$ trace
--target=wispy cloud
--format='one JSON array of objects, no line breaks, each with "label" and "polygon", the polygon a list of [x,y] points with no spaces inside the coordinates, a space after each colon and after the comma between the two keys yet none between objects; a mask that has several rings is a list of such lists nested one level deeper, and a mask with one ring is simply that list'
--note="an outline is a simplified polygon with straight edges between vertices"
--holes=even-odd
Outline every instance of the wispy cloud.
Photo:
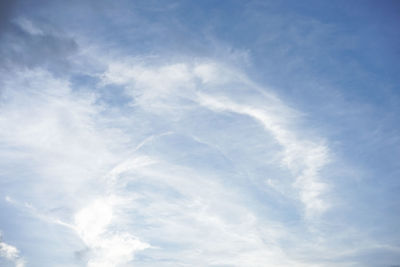
[{"label": "wispy cloud", "polygon": [[[15,134],[3,133],[2,139],[7,141],[8,147],[3,153],[9,158],[16,156],[14,148],[18,147],[29,158],[35,153],[33,170],[40,176],[32,178],[40,193],[51,189],[52,193],[36,195],[26,192],[15,193],[21,197],[35,197],[34,205],[46,210],[62,207],[70,212],[46,215],[32,206],[29,211],[47,222],[69,227],[89,250],[87,266],[118,266],[134,259],[134,255],[147,255],[157,261],[169,256],[170,261],[185,263],[223,264],[250,263],[261,266],[266,257],[277,266],[295,262],[293,256],[286,255],[278,243],[289,237],[287,231],[275,218],[262,219],[244,204],[245,196],[238,188],[231,192],[225,189],[227,173],[198,168],[190,155],[207,147],[216,156],[231,160],[226,145],[217,145],[205,135],[201,135],[188,127],[185,133],[178,127],[156,129],[149,127],[150,134],[142,138],[135,135],[135,125],[130,126],[129,116],[136,116],[136,121],[142,123],[156,116],[180,124],[185,116],[192,116],[193,112],[208,111],[218,117],[225,112],[246,116],[260,123],[282,148],[276,151],[281,162],[280,168],[288,168],[293,176],[293,185],[288,190],[298,190],[298,199],[304,204],[307,215],[322,212],[327,205],[322,199],[325,188],[318,178],[318,171],[325,163],[324,147],[311,140],[300,141],[294,132],[285,127],[291,123],[291,109],[285,106],[272,94],[264,94],[243,75],[215,62],[199,63],[193,62],[164,65],[129,65],[125,62],[111,62],[98,86],[121,85],[130,97],[132,105],[124,116],[117,118],[99,100],[101,96],[88,92],[74,91],[69,83],[44,71],[21,72],[18,78],[6,81],[4,96],[9,100],[3,105],[4,115],[1,123]],[[184,244],[190,244],[182,258],[170,253]],[[186,146],[173,145],[179,135],[186,136]],[[231,97],[227,88],[234,85],[238,94]],[[28,90],[13,91],[25,83],[29,84]],[[187,160],[178,155],[189,152]],[[297,200],[291,195],[285,196],[292,201]],[[267,109],[260,108],[261,103],[267,104]],[[247,94],[244,100],[238,96]],[[77,198],[76,192],[83,195]]]},{"label": "wispy cloud", "polygon": [[[112,63],[103,77],[103,82],[107,83],[122,84],[132,96],[134,103],[151,110],[160,110],[166,112],[177,109],[181,110],[193,106],[188,100],[217,112],[230,112],[248,116],[262,124],[267,132],[282,146],[283,152],[281,162],[291,171],[295,178],[293,186],[299,190],[299,196],[305,207],[306,213],[310,216],[324,211],[329,205],[322,197],[328,188],[328,184],[319,180],[319,172],[329,160],[329,148],[319,140],[315,141],[305,137],[301,139],[295,131],[292,120],[296,119],[296,114],[276,97],[272,93],[268,94],[266,89],[262,90],[242,74],[214,62],[200,64],[192,63],[186,64],[182,63],[162,66],[150,66],[146,67],[142,64],[136,65]],[[238,99],[237,95],[232,98],[231,85],[239,89],[234,90],[240,95],[246,95],[247,99]],[[215,90],[210,91],[209,86]],[[261,101],[254,98],[262,99]]]},{"label": "wispy cloud", "polygon": [[[0,180],[0,194],[7,197],[0,204],[6,215],[0,226],[8,238],[0,241],[0,259],[21,267],[25,261],[33,266],[71,266],[106,267],[142,266],[358,266],[389,265],[398,261],[399,251],[394,236],[375,224],[375,215],[355,218],[367,212],[359,207],[369,206],[370,198],[389,206],[382,196],[389,191],[368,189],[377,185],[376,181],[357,180],[360,193],[353,190],[351,163],[337,157],[338,142],[349,146],[344,140],[334,140],[314,118],[329,118],[328,114],[308,114],[323,105],[315,102],[316,109],[306,108],[287,96],[288,90],[296,90],[296,97],[304,92],[304,84],[292,89],[278,87],[300,81],[297,75],[292,83],[276,82],[279,77],[271,77],[272,87],[262,73],[278,73],[288,68],[286,75],[306,63],[310,50],[299,56],[293,51],[309,49],[336,31],[329,24],[295,15],[261,14],[256,8],[267,9],[260,3],[233,4],[224,23],[220,7],[210,13],[211,7],[177,1],[170,5],[157,7],[158,2],[106,4],[101,2],[73,3],[61,15],[57,3],[29,10],[15,10],[18,17],[7,14],[0,18],[0,54],[4,59],[0,64]],[[248,23],[230,31],[244,37],[232,44],[225,32],[232,25],[235,14],[252,15],[250,19],[240,18]],[[259,21],[268,30],[251,46],[244,40],[255,34],[247,31]],[[212,17],[212,22],[198,25],[196,18],[204,12]],[[189,52],[181,51],[184,33],[191,36]],[[343,114],[337,104],[345,104],[338,96],[328,108]],[[276,66],[261,63],[270,56],[269,60],[282,59]],[[42,13],[53,15],[41,20],[31,14]],[[195,11],[193,20],[186,18],[188,8]],[[341,128],[340,122],[332,121],[332,128]],[[148,40],[151,33],[157,33],[153,40]],[[14,8],[4,4],[5,10]],[[295,18],[297,25],[287,18]],[[387,224],[394,224],[393,218]]]},{"label": "wispy cloud", "polygon": [[[27,72],[21,72],[17,79],[7,81],[3,97],[9,100],[3,106],[2,126],[11,131],[2,133],[2,139],[7,145],[2,153],[2,157],[19,160],[27,157],[35,163],[31,171],[38,173],[38,177],[27,177],[25,184],[36,183],[35,193],[20,191],[18,187],[13,194],[20,198],[35,198],[32,204],[18,205],[32,215],[48,223],[53,223],[64,226],[73,231],[91,251],[88,266],[114,266],[131,260],[135,251],[148,247],[128,233],[120,233],[109,230],[109,226],[116,204],[114,198],[96,197],[98,189],[106,194],[113,194],[112,188],[107,188],[109,181],[112,177],[107,177],[102,181],[101,176],[124,156],[114,151],[125,152],[120,148],[115,148],[116,142],[109,143],[111,137],[117,138],[124,142],[124,136],[103,126],[101,131],[97,120],[102,109],[94,105],[95,98],[91,95],[74,94],[66,81],[56,79],[46,72],[41,71]],[[71,210],[73,214],[46,214],[38,209],[35,205],[47,209],[61,208]],[[24,82],[28,83],[29,90],[12,90],[20,87]],[[93,189],[89,185],[98,179],[100,179]],[[12,204],[17,202],[8,196],[7,201]],[[82,198],[76,198],[75,194],[80,191]],[[115,218],[112,223],[117,223]],[[89,203],[86,208],[85,202]],[[17,147],[20,153],[16,152]]]}]

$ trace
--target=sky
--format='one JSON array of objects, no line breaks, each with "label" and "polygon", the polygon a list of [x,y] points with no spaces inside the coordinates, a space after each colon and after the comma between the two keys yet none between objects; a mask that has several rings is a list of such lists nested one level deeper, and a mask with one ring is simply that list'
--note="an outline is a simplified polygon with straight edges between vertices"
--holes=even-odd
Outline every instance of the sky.
[{"label": "sky", "polygon": [[212,267],[349,266],[400,267],[400,2],[393,0],[376,1],[364,0],[347,1],[175,0],[83,0],[59,1],[7,0],[0,3],[0,267],[127,267],[208,266]]}]

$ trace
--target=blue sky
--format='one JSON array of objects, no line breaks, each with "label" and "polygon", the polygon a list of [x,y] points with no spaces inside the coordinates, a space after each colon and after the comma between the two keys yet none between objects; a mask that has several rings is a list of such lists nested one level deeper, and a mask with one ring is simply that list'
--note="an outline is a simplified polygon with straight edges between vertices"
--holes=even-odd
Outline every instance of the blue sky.
[{"label": "blue sky", "polygon": [[400,266],[400,132],[399,60],[400,56],[400,4],[396,1],[165,1],[3,1],[0,5],[0,199],[0,266],[35,267],[219,266]]}]

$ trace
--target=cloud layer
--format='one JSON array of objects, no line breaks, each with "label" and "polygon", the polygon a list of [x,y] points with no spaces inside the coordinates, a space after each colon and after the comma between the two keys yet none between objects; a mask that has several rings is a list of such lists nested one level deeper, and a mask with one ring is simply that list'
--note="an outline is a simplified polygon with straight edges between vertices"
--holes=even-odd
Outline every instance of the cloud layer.
[{"label": "cloud layer", "polygon": [[[128,101],[127,106],[114,106],[102,101],[102,96],[90,90],[75,90],[68,82],[42,70],[22,71],[16,78],[5,82],[2,126],[11,130],[1,135],[7,144],[3,157],[16,160],[37,174],[23,182],[35,186],[34,192],[19,192],[17,198],[33,198],[35,203],[25,205],[37,218],[65,227],[74,233],[88,249],[80,258],[87,261],[87,266],[122,266],[134,259],[134,254],[139,253],[141,264],[168,264],[242,265],[263,266],[266,259],[275,265],[284,265],[296,262],[295,255],[287,255],[278,243],[289,238],[287,230],[277,219],[268,216],[259,218],[257,211],[246,203],[255,202],[272,210],[277,209],[267,203],[267,190],[272,190],[288,203],[302,203],[298,210],[301,221],[321,215],[330,204],[323,198],[328,185],[320,181],[318,172],[326,162],[328,148],[317,141],[298,138],[291,121],[299,116],[276,97],[251,82],[241,73],[216,62],[196,62],[161,64],[132,61],[109,61],[104,58],[105,72],[97,74],[99,80],[97,85],[109,91],[112,86],[119,86]],[[263,166],[285,172],[286,178],[255,176],[255,181],[243,173]],[[242,149],[249,154],[256,150],[273,149],[262,156],[255,154],[256,163],[248,163],[244,166],[235,166],[241,159]],[[215,129],[201,123],[233,125],[235,131]],[[237,145],[218,143],[215,138],[236,139]],[[255,199],[250,195],[258,185],[262,185],[260,199]],[[62,209],[61,214],[45,214],[44,210]],[[198,128],[185,124],[197,116]],[[258,141],[247,144],[254,138],[265,139],[268,145]],[[244,131],[246,140],[242,140],[237,131]],[[12,90],[26,85],[25,90]]]},{"label": "cloud layer", "polygon": [[[365,159],[368,151],[388,151],[385,146],[399,144],[393,133],[382,135],[390,123],[381,122],[381,129],[373,119],[361,118],[359,114],[380,114],[375,106],[350,101],[346,89],[327,85],[321,72],[307,72],[302,81],[293,71],[297,69],[300,76],[314,67],[303,58],[316,58],[328,34],[335,33],[335,26],[304,16],[293,14],[284,9],[278,15],[270,10],[276,8],[274,4],[267,6],[256,1],[243,5],[238,1],[222,8],[176,2],[161,7],[158,1],[113,4],[78,1],[62,7],[56,3],[36,7],[18,2],[14,5],[2,4],[0,23],[0,54],[4,60],[0,64],[0,193],[1,221],[0,266],[108,267],[151,266],[388,266],[398,263],[400,254],[396,234],[396,181],[397,165],[381,152],[368,169],[355,158]],[[251,25],[265,26],[268,32],[247,45],[245,39],[265,30],[248,31]],[[239,16],[248,26],[245,31],[230,16]],[[198,19],[203,11],[214,19],[209,23]],[[389,164],[377,167],[378,157],[384,157]],[[334,44],[339,46],[347,37],[340,34]],[[282,73],[294,79],[277,81]],[[376,174],[389,176],[376,180]],[[231,34],[242,37],[231,41]],[[190,9],[194,18],[186,18]],[[330,43],[326,49],[336,51]],[[278,63],[264,64],[268,59]],[[277,76],[261,77],[266,73]]]}]

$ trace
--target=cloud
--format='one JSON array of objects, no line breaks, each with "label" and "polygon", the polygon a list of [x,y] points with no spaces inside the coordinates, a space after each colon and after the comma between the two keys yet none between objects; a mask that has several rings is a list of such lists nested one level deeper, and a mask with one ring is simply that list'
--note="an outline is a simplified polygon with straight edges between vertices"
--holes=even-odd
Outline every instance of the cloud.
[{"label": "cloud", "polygon": [[[58,225],[64,227],[77,236],[90,250],[88,266],[116,266],[130,261],[133,257],[134,252],[148,247],[148,245],[140,241],[128,232],[118,230],[118,218],[113,214],[119,202],[112,198],[103,197],[103,194],[113,194],[113,188],[108,188],[113,174],[106,175],[107,171],[113,169],[114,164],[123,161],[125,150],[118,146],[125,143],[125,136],[110,128],[101,125],[99,114],[103,109],[95,105],[95,95],[73,92],[67,81],[55,77],[43,70],[21,71],[15,79],[6,80],[2,97],[2,110],[4,111],[0,124],[9,131],[2,133],[2,165],[15,160],[21,163],[23,167],[36,175],[28,175],[13,188],[9,186],[6,201],[24,211],[29,215],[46,223]],[[33,190],[21,190],[21,184],[30,185]],[[33,200],[21,205],[19,199],[33,199]],[[111,219],[116,230],[109,225]],[[25,83],[28,89],[21,89]],[[81,196],[77,197],[77,191]]]},{"label": "cloud", "polygon": [[[191,127],[179,127],[194,114],[209,114],[224,121],[225,112],[235,114],[234,121],[246,117],[245,123],[261,122],[261,133],[246,130],[247,135],[260,136],[281,147],[274,151],[281,162],[280,168],[289,168],[294,182],[286,190],[298,191],[297,196],[283,195],[290,201],[301,201],[307,213],[323,211],[320,205],[325,188],[319,187],[318,170],[324,166],[324,150],[312,140],[300,140],[290,128],[292,117],[298,116],[271,93],[263,93],[243,75],[216,62],[192,62],[156,65],[113,61],[104,73],[99,73],[101,87],[122,86],[131,99],[132,105],[116,112],[100,102],[101,92],[73,90],[68,81],[43,70],[20,71],[15,78],[4,81],[2,126],[10,130],[1,134],[6,148],[2,153],[3,158],[18,160],[36,174],[22,182],[37,187],[34,191],[9,191],[11,197],[35,199],[28,205],[29,212],[40,220],[65,227],[77,237],[87,250],[87,266],[123,266],[131,261],[146,264],[146,259],[162,264],[165,260],[179,264],[227,265],[232,264],[263,266],[267,258],[271,265],[280,266],[291,264],[303,265],[296,255],[289,255],[281,247],[281,242],[292,239],[286,227],[276,218],[259,216],[246,192],[253,192],[255,186],[238,172],[229,169],[231,165],[241,161],[238,154],[229,152],[230,146],[223,143],[216,145],[212,138],[214,129],[208,127],[204,135]],[[230,174],[234,174],[238,184],[227,190]],[[147,121],[164,121],[168,127],[160,127],[151,124],[145,127]],[[260,165],[270,164],[270,159],[259,158]],[[238,145],[237,149],[250,149],[248,153],[254,153],[252,147],[245,148]],[[211,166],[210,161],[219,164],[217,169]],[[283,180],[275,179],[277,183],[286,186]],[[257,167],[248,163],[249,170]],[[239,184],[246,184],[246,188],[240,188]],[[226,131],[227,136],[235,134]],[[267,187],[266,178],[262,183]]]},{"label": "cloud", "polygon": [[10,19],[12,18],[14,14],[15,8],[17,1],[1,1],[0,6],[0,38],[3,34],[3,32],[5,28],[9,26]]},{"label": "cloud", "polygon": [[[331,196],[331,186],[322,175],[325,167],[332,163],[329,141],[310,132],[302,121],[303,114],[290,107],[271,91],[251,81],[244,73],[233,67],[208,59],[190,59],[167,63],[137,58],[120,60],[89,54],[87,59],[96,58],[102,64],[96,70],[87,70],[95,82],[89,88],[79,87],[64,76],[59,76],[41,68],[21,69],[11,78],[3,79],[0,126],[8,130],[1,133],[1,163],[9,182],[6,190],[8,202],[36,220],[56,226],[55,235],[48,238],[70,241],[61,245],[63,251],[81,255],[78,263],[93,266],[121,267],[129,265],[152,266],[202,265],[207,266],[235,265],[242,266],[336,266],[367,249],[370,245],[362,245],[359,251],[354,251],[341,240],[347,236],[362,240],[368,240],[346,228],[334,238],[326,234],[331,226],[324,221],[324,216],[336,208]],[[39,229],[35,229],[42,237],[47,236]],[[107,102],[106,94],[116,100]],[[118,102],[121,97],[127,102]]]},{"label": "cloud", "polygon": [[[261,165],[274,164],[276,169],[285,169],[289,171],[290,183],[286,183],[287,175],[272,180],[279,187],[272,187],[290,201],[299,201],[303,206],[304,218],[314,226],[314,219],[325,212],[333,204],[326,195],[329,191],[329,186],[321,177],[320,172],[330,160],[329,149],[323,139],[313,136],[307,136],[302,132],[298,122],[301,115],[296,111],[282,103],[280,99],[267,89],[255,84],[242,73],[223,64],[209,60],[195,60],[171,64],[148,62],[136,59],[116,61],[102,58],[108,67],[104,74],[100,75],[102,86],[114,85],[121,86],[131,98],[132,107],[145,111],[144,120],[156,116],[175,126],[166,128],[171,134],[160,136],[141,146],[137,153],[145,155],[152,163],[136,169],[123,168],[117,183],[134,188],[138,198],[130,205],[134,208],[131,212],[140,218],[145,218],[145,226],[149,225],[159,233],[164,233],[165,240],[151,235],[144,229],[140,230],[156,248],[158,243],[181,244],[193,244],[193,247],[200,248],[196,252],[189,250],[186,258],[170,258],[171,261],[199,263],[201,257],[204,265],[221,264],[233,264],[239,262],[243,265],[250,264],[261,267],[268,258],[274,266],[292,264],[303,265],[302,261],[297,260],[298,254],[289,255],[281,249],[280,242],[293,239],[287,235],[291,230],[278,227],[279,223],[274,218],[262,219],[240,201],[243,197],[242,192],[237,195],[224,192],[223,186],[228,178],[223,166],[219,165],[220,177],[216,176],[217,171],[209,166],[201,165],[196,157],[190,158],[198,153],[210,154],[209,162],[221,156],[234,164],[239,163],[236,155],[230,153],[229,144],[216,144],[211,130],[207,126],[204,134],[193,129],[190,123],[183,129],[178,125],[188,123],[194,116],[202,123],[211,123],[200,118],[205,114],[214,118],[231,115],[238,120],[244,116],[262,126],[265,140],[278,145],[266,158],[257,158]],[[243,129],[250,141],[251,135],[260,136],[257,132],[245,130],[241,124],[235,124],[234,130]],[[244,218],[253,218],[248,221],[229,223],[238,213]],[[234,145],[239,149],[248,149],[252,156],[256,155],[252,147],[242,148],[239,143]],[[226,129],[223,133],[227,139],[237,134]],[[204,147],[201,153],[196,150],[204,146],[217,155],[206,153]],[[157,252],[146,252],[155,260],[160,257]],[[243,166],[248,169],[256,168],[253,162]],[[219,252],[219,246],[223,248],[234,253]],[[262,184],[267,188],[269,180],[264,178]],[[187,227],[188,222],[196,227],[192,229]],[[164,197],[151,191],[163,192]],[[174,153],[184,153],[185,159],[180,156]],[[147,203],[143,207],[134,202]],[[214,257],[212,253],[218,251],[218,257]],[[271,156],[281,162],[271,161]],[[264,250],[272,250],[271,254],[265,253]],[[159,218],[153,218],[154,214],[159,214]],[[207,242],[215,239],[224,241]],[[174,257],[168,253],[164,257]],[[244,247],[251,248],[248,253]],[[225,203],[233,203],[232,207]],[[240,232],[244,235],[232,234]],[[186,234],[178,237],[181,232]],[[196,236],[202,237],[197,241]],[[192,209],[197,211],[194,215]],[[243,247],[236,245],[242,243]],[[174,143],[175,137],[178,143]],[[304,264],[310,266],[310,262]],[[252,187],[251,183],[246,185]]]},{"label": "cloud", "polygon": [[89,267],[100,267],[120,266],[125,263],[129,262],[133,260],[133,256],[136,252],[151,247],[147,244],[142,242],[127,232],[119,232],[117,227],[115,231],[112,231],[109,227],[113,220],[115,206],[118,201],[116,198],[111,196],[112,197],[97,199],[79,211],[75,215],[75,225],[76,231],[82,240],[90,249],[90,254],[91,256],[87,265]]},{"label": "cloud", "polygon": [[[397,83],[390,62],[395,60],[382,43],[394,32],[391,18],[379,19],[367,15],[371,10],[350,5],[344,14],[341,4],[331,5],[329,17],[323,11],[323,6],[313,5],[313,12],[303,5],[241,3],[213,6],[200,2],[178,1],[166,6],[156,1],[107,3],[100,1],[73,1],[67,5],[54,1],[40,5],[4,0],[0,5],[0,127],[0,173],[0,195],[7,196],[0,203],[4,220],[0,220],[0,226],[7,234],[7,243],[0,240],[1,263],[23,265],[25,260],[35,266],[86,266],[90,267],[169,266],[388,266],[399,261],[399,249],[396,245],[396,185],[396,128],[396,95],[388,88]],[[388,63],[379,70],[373,67],[378,60]],[[367,42],[375,32],[382,40]],[[353,162],[366,165],[355,171]],[[374,49],[367,49],[361,42],[374,45]],[[371,52],[365,59],[362,50]]]},{"label": "cloud", "polygon": [[15,265],[15,267],[23,267],[25,266],[25,262],[21,256],[19,250],[15,247],[4,242],[2,242],[2,237],[0,232],[0,257],[2,257],[8,260],[13,262]]},{"label": "cloud", "polygon": [[[293,187],[299,189],[299,196],[304,205],[307,216],[311,216],[325,211],[330,206],[323,198],[329,187],[327,183],[320,181],[319,172],[329,161],[329,149],[323,142],[311,140],[310,138],[298,136],[293,126],[297,115],[292,109],[284,105],[279,99],[266,89],[253,83],[241,73],[215,62],[183,63],[157,66],[153,66],[134,61],[132,64],[112,62],[102,78],[104,84],[116,84],[123,85],[132,98],[134,103],[149,111],[164,112],[184,111],[186,109],[194,108],[193,102],[216,112],[230,112],[248,116],[262,124],[265,130],[281,145],[283,150],[281,162],[289,169],[295,178]],[[259,103],[261,98],[264,103]]]},{"label": "cloud", "polygon": [[49,69],[54,73],[58,75],[65,75],[66,70],[70,68],[70,59],[78,50],[77,42],[71,37],[69,37],[56,28],[44,23],[34,22],[24,17],[16,17],[11,20],[6,28],[2,32],[2,38],[0,44],[0,54],[3,59],[0,66],[3,70],[3,74],[11,70],[16,71],[20,68],[42,68]]},{"label": "cloud", "polygon": [[305,206],[307,215],[323,212],[327,207],[327,203],[320,198],[326,192],[327,186],[325,183],[319,181],[318,177],[318,173],[323,166],[327,163],[328,153],[327,147],[308,140],[299,140],[294,133],[287,130],[281,123],[281,118],[260,109],[254,108],[248,105],[240,105],[231,102],[225,98],[221,100],[200,94],[199,97],[199,102],[203,105],[209,108],[220,111],[227,111],[247,115],[263,124],[266,130],[271,133],[284,150],[282,159],[282,163],[287,166],[296,178],[294,186],[300,190],[300,198]]}]

